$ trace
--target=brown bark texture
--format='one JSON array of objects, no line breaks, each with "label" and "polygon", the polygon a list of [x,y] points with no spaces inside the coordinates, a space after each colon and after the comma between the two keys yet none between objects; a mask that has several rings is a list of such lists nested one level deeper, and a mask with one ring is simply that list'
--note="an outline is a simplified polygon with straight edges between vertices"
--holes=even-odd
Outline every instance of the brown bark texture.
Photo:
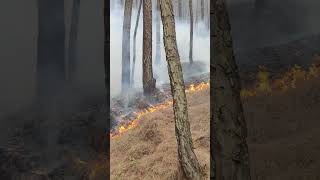
[{"label": "brown bark texture", "polygon": [[175,132],[177,140],[178,150],[178,158],[185,177],[191,180],[197,180],[201,179],[200,166],[196,156],[194,152],[188,116],[187,103],[184,84],[181,64],[177,46],[176,38],[175,23],[171,0],[160,0],[160,5],[163,28],[164,37],[163,37],[166,55],[166,59],[168,64],[168,71],[169,73],[171,90],[173,98],[173,105],[175,124]]},{"label": "brown bark texture", "polygon": [[243,109],[240,97],[240,91],[241,89],[238,69],[235,61],[232,43],[231,30],[227,8],[225,0],[213,0],[211,6],[211,21],[212,25],[211,32],[211,64],[210,68],[211,72],[211,92],[212,116],[211,131],[213,139],[211,139],[211,151],[215,166],[211,172],[214,171],[214,175],[217,180],[250,180],[249,157],[247,142],[247,132]]},{"label": "brown bark texture", "polygon": [[152,4],[151,0],[144,0],[143,7],[143,90],[145,95],[150,95],[155,92],[155,89],[156,81],[153,77],[152,60]]}]

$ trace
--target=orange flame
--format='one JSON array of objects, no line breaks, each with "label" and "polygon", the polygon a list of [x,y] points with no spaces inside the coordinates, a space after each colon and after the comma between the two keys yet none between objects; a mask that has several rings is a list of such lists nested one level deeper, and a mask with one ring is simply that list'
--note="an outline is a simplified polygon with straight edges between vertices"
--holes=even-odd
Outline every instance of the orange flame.
[{"label": "orange flame", "polygon": [[245,97],[243,98],[255,96],[260,92],[261,93],[272,93],[272,91],[276,90],[280,90],[284,92],[291,88],[293,89],[296,88],[298,82],[301,81],[307,80],[320,77],[320,65],[313,64],[306,70],[305,70],[301,67],[297,65],[296,65],[290,69],[278,78],[273,80],[270,79],[269,74],[265,68],[261,68],[257,75],[257,84],[255,88],[249,89],[250,90],[245,89],[241,91],[241,97]]},{"label": "orange flame", "polygon": [[[313,64],[306,70],[302,69],[300,66],[296,65],[287,72],[285,73],[279,78],[272,81],[270,79],[269,74],[266,69],[262,67],[260,71],[258,72],[257,77],[257,84],[255,88],[249,89],[245,89],[241,90],[240,94],[242,98],[245,98],[255,96],[259,93],[272,93],[273,90],[278,89],[285,91],[291,88],[296,88],[297,81],[302,80],[306,80],[320,77],[320,65]],[[173,104],[172,100],[168,100],[163,103],[153,106],[139,112],[134,112],[136,115],[135,119],[134,119],[127,124],[122,126],[118,127],[117,133],[111,133],[111,138],[115,138],[120,136],[124,133],[133,128],[137,127],[139,119],[141,119],[144,115],[168,108]],[[186,93],[194,93],[203,90],[207,89],[211,86],[209,82],[203,82],[197,85],[192,84],[186,89]]]},{"label": "orange flame", "polygon": [[[168,108],[168,107],[172,106],[173,102],[172,100],[168,100],[163,103],[153,106],[150,107],[139,112],[135,112],[133,113],[137,116],[127,124],[126,125],[122,125],[117,129],[117,133],[111,133],[111,138],[115,138],[120,136],[124,133],[131,129],[135,128],[138,124],[138,120],[142,118],[144,116],[150,113],[151,113]],[[201,82],[201,83],[196,85],[192,84],[185,90],[187,94],[188,93],[192,93],[207,89],[210,87],[210,83],[209,82],[205,83],[206,82]]]}]

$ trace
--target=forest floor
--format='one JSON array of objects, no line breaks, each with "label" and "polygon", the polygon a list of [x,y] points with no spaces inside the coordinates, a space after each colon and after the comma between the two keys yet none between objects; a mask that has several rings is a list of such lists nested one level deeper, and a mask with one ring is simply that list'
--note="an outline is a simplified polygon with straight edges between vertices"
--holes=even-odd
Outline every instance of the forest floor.
[{"label": "forest floor", "polygon": [[[126,179],[178,179],[182,176],[179,167],[173,113],[171,106],[170,107],[144,116],[140,119],[139,124],[136,128],[130,130],[118,137],[111,139],[110,152],[111,179],[115,180]],[[209,93],[209,89],[200,91],[188,96],[189,110],[189,117],[193,140],[196,154],[198,158],[203,171],[204,176],[208,179],[209,175],[210,153],[210,133],[209,110],[210,106]]]},{"label": "forest floor", "polygon": [[[248,129],[248,141],[250,153],[250,161],[252,179],[257,180],[315,180],[320,178],[320,173],[317,168],[320,167],[320,123],[319,119],[320,115],[320,78],[297,83],[297,88],[284,91],[272,91],[271,93],[261,94],[251,97],[245,98],[243,102]],[[145,115],[141,118],[137,127],[128,131],[120,136],[111,140],[111,165],[111,179],[177,179],[181,178],[181,171],[179,167],[177,156],[177,147],[174,129],[174,124],[172,108],[169,108]],[[210,106],[209,97],[209,89],[188,95],[188,104],[192,136],[195,148],[195,152],[200,162],[204,177],[204,179],[209,179],[210,148],[209,111]]]},{"label": "forest floor", "polygon": [[320,179],[320,173],[318,168],[320,167],[320,123],[319,119],[320,115],[320,80],[316,79],[298,83],[297,89],[291,89],[286,92],[274,92],[270,95],[263,95],[247,99],[244,103],[245,116],[247,120],[249,148],[251,161],[251,168],[252,178],[258,180],[315,180]]}]

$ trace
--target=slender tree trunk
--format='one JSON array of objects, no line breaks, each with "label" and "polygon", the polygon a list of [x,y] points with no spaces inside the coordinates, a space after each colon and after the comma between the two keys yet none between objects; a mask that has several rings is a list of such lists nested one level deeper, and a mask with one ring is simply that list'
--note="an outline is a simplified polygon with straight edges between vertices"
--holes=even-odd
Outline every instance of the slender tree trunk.
[{"label": "slender tree trunk", "polygon": [[[106,95],[106,99],[105,103],[108,104],[110,101],[110,90],[109,83],[110,79],[109,68],[111,67],[107,66],[110,64],[109,50],[110,52],[110,38],[109,33],[110,17],[109,8],[107,4],[109,3],[109,0],[104,0],[104,61],[105,79]],[[106,133],[104,137],[105,150],[105,154],[108,155],[109,155],[109,151],[110,143],[109,138],[110,140],[110,133]],[[107,108],[107,112],[106,114],[107,118],[106,127],[107,132],[109,132],[110,128],[110,123],[109,108]],[[110,171],[111,170],[107,170],[109,174]]]},{"label": "slender tree trunk", "polygon": [[193,11],[192,0],[189,0],[189,6],[190,22],[190,43],[189,56],[189,60],[190,64],[193,64]]},{"label": "slender tree trunk", "polygon": [[160,12],[159,0],[156,0],[157,4],[156,19],[156,56],[155,63],[158,65],[162,64],[161,63],[161,45],[160,38],[161,40],[160,31],[161,30],[160,23],[161,23]]},{"label": "slender tree trunk", "polygon": [[211,54],[212,61],[211,70],[212,90],[211,99],[213,111],[213,122],[211,128],[214,139],[211,147],[213,152],[216,166],[215,169],[216,174],[216,179],[231,180],[250,180],[249,157],[248,147],[246,142],[247,134],[247,130],[240,95],[240,80],[236,63],[235,62],[232,43],[231,30],[227,8],[225,0],[212,0],[212,24],[211,32],[212,44],[212,56]]},{"label": "slender tree trunk", "polygon": [[146,95],[150,95],[155,92],[155,89],[156,81],[153,77],[152,60],[152,4],[151,0],[144,0],[143,9],[143,86],[144,94]]},{"label": "slender tree trunk", "polygon": [[183,16],[182,13],[182,2],[181,1],[183,0],[177,0],[178,2],[178,18],[176,19],[180,19],[180,20],[184,18],[181,16]]},{"label": "slender tree trunk", "polygon": [[72,16],[71,23],[71,28],[69,36],[68,58],[68,79],[71,81],[73,81],[75,76],[76,71],[77,57],[77,40],[79,23],[80,9],[80,0],[73,0]]},{"label": "slender tree trunk", "polygon": [[201,179],[200,170],[200,166],[196,156],[193,150],[193,146],[189,122],[188,115],[186,94],[185,93],[185,89],[180,59],[177,47],[175,25],[175,23],[171,0],[160,0],[160,4],[161,14],[163,26],[163,37],[166,55],[166,59],[168,63],[168,69],[170,80],[171,90],[173,98],[173,107],[175,123],[175,132],[177,140],[178,150],[178,156],[180,164],[186,178],[192,180],[197,180]]},{"label": "slender tree trunk", "polygon": [[139,22],[141,11],[142,5],[142,1],[144,0],[138,0],[136,1],[140,1],[139,8],[137,14],[135,27],[133,41],[133,63],[132,67],[131,82],[131,86],[135,85],[134,84],[134,78],[135,70],[136,54],[136,39],[137,33]]},{"label": "slender tree trunk", "polygon": [[204,4],[204,0],[201,0],[201,21],[205,22],[204,21],[205,16],[204,18],[205,11]]},{"label": "slender tree trunk", "polygon": [[130,41],[131,24],[132,8],[132,0],[125,0],[124,15],[123,29],[122,48],[122,93],[126,94],[130,87]]},{"label": "slender tree trunk", "polygon": [[65,74],[65,32],[64,9],[64,0],[38,0],[38,14],[39,20],[38,29],[39,33],[38,37],[37,64],[37,94],[40,102],[44,102],[46,98],[53,98],[60,92],[64,85],[66,77]]}]

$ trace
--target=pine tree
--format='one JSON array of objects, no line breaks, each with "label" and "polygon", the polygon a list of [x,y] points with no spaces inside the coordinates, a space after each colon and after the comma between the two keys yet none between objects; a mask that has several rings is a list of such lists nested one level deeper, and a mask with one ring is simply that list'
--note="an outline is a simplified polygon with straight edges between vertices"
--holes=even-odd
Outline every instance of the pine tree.
[{"label": "pine tree", "polygon": [[178,148],[178,156],[180,164],[184,174],[185,178],[192,180],[201,180],[200,170],[200,166],[196,156],[194,152],[188,116],[187,102],[183,77],[181,64],[177,46],[176,38],[175,23],[171,0],[160,0],[160,4],[161,14],[163,26],[163,37],[166,55],[166,59],[168,64],[168,70],[170,79],[170,83],[173,100],[173,107],[175,123],[175,132],[177,140]]}]

